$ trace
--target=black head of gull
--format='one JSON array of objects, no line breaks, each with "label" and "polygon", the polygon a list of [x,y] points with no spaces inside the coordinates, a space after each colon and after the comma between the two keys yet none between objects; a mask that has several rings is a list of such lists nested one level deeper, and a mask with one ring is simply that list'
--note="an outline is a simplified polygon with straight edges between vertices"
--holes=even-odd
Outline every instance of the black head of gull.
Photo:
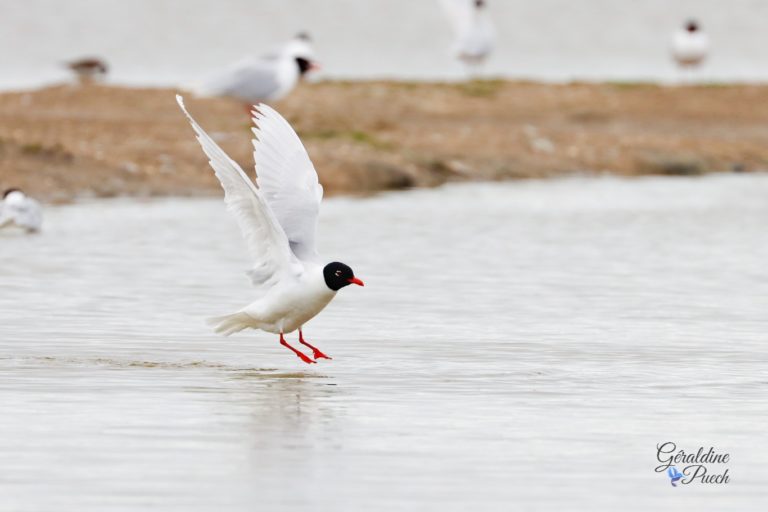
[{"label": "black head of gull", "polygon": [[353,271],[348,265],[338,262],[332,262],[325,266],[323,270],[324,279],[326,284],[331,290],[336,291],[351,284],[355,284],[360,286],[364,286],[364,282],[355,277]]},{"label": "black head of gull", "polygon": [[303,76],[311,70],[315,69],[316,65],[311,61],[303,57],[296,57],[295,60],[298,66],[299,70],[301,76]]}]

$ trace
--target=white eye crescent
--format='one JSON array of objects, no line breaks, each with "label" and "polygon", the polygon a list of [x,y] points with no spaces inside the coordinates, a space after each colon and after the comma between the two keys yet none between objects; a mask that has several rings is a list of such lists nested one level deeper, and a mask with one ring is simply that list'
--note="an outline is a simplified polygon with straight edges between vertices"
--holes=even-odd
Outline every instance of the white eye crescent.
[{"label": "white eye crescent", "polygon": [[339,277],[341,274],[341,272],[342,271],[338,270],[335,272],[335,276]]}]

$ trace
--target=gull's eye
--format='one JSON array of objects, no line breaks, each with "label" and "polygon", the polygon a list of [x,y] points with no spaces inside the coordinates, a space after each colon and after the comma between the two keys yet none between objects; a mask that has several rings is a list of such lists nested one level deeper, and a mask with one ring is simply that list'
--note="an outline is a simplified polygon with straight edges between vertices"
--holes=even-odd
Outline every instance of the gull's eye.
[{"label": "gull's eye", "polygon": [[338,270],[334,273],[336,277],[340,277],[341,276],[341,272],[342,271]]}]

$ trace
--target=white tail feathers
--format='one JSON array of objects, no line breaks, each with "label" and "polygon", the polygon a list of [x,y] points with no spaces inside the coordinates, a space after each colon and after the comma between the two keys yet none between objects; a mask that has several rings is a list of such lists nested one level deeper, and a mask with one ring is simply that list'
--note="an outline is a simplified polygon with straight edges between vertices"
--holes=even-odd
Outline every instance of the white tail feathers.
[{"label": "white tail feathers", "polygon": [[254,319],[244,312],[238,312],[233,314],[216,317],[207,318],[207,323],[215,326],[214,329],[216,333],[227,336],[241,331],[252,326]]}]

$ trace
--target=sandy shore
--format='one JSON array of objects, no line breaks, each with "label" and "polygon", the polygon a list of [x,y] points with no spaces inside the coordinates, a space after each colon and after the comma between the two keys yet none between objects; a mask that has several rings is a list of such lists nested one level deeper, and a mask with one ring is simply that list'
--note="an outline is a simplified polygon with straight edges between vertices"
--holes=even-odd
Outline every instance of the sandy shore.
[{"label": "sandy shore", "polygon": [[[768,86],[722,86],[666,87],[638,84],[579,84],[557,85],[492,81],[466,84],[388,83],[380,82],[303,84],[288,98],[275,106],[292,122],[306,144],[328,194],[363,193],[416,186],[431,186],[454,180],[481,180],[552,176],[588,172],[628,175],[659,174],[691,174],[768,168]],[[46,201],[65,201],[80,197],[127,195],[206,195],[218,192],[218,185],[175,102],[173,89],[136,89],[100,86],[79,87],[59,86],[35,91],[0,94],[0,186],[20,186]],[[187,98],[191,113],[245,169],[252,169],[249,124],[241,105],[225,99],[205,100]]]}]

